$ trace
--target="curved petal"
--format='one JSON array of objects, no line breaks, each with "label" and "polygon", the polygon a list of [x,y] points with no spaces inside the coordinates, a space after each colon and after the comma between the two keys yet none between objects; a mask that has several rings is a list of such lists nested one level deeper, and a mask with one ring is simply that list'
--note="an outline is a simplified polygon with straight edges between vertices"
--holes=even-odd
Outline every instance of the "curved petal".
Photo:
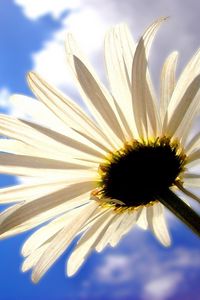
[{"label": "curved petal", "polygon": [[136,123],[140,138],[147,138],[150,136],[157,136],[157,132],[160,126],[159,121],[159,116],[153,89],[153,85],[150,79],[147,63],[150,48],[156,34],[164,19],[162,18],[152,24],[145,32],[141,39],[140,39],[136,49],[133,61],[132,72],[132,95],[133,107],[135,118]]},{"label": "curved petal", "polygon": [[73,221],[68,223],[55,237],[40,258],[33,270],[32,277],[33,282],[38,282],[43,275],[66,249],[72,241],[76,235],[77,233],[87,220],[94,212],[96,210],[97,206],[95,202],[92,202],[82,209],[82,213],[75,217]]},{"label": "curved petal", "polygon": [[0,235],[13,228],[14,228],[23,223],[42,213],[52,209],[62,204],[83,194],[92,190],[94,183],[90,182],[80,182],[78,183],[72,184],[60,190],[53,193],[49,194],[30,202],[28,202],[18,208],[14,213],[10,215],[5,218],[4,217],[6,213],[4,211],[0,216]]},{"label": "curved petal", "polygon": [[[90,192],[87,192],[71,200],[64,202],[63,203],[35,216],[20,224],[10,229],[4,233],[0,235],[0,239],[2,239],[16,235],[36,227],[52,219],[57,217],[70,210],[72,210],[78,207],[88,204],[90,195]],[[10,209],[6,209],[0,216],[0,222],[2,222],[11,214]],[[13,206],[12,205],[13,212],[18,209],[17,205]],[[24,205],[23,201],[22,203],[18,204],[19,205]],[[40,199],[44,199],[41,196]],[[37,199],[33,199],[33,200],[37,200],[38,198]]]},{"label": "curved petal", "polygon": [[119,107],[119,109],[124,116],[124,122],[122,116],[121,119],[123,124],[125,128],[129,138],[137,137],[137,130],[133,114],[132,100],[131,95],[131,74],[133,58],[135,46],[127,26],[125,24],[121,24],[114,27],[106,33],[105,42],[105,59],[108,77],[110,84],[112,93]]},{"label": "curved petal", "polygon": [[137,211],[135,212],[126,212],[124,213],[121,221],[118,226],[116,230],[111,237],[110,241],[109,242],[112,247],[115,247],[120,241],[123,236],[130,230],[131,230],[136,223],[137,222],[138,214],[139,212]]},{"label": "curved petal", "polygon": [[36,265],[40,258],[48,247],[50,243],[47,243],[43,245],[39,248],[35,250],[32,254],[27,257],[26,258],[23,263],[21,268],[22,272],[25,272],[32,268]]},{"label": "curved petal", "polygon": [[169,246],[171,242],[168,230],[164,216],[163,205],[159,203],[158,203],[147,208],[147,213],[148,225],[160,242],[165,246]]},{"label": "curved petal", "polygon": [[184,185],[190,186],[193,187],[200,187],[200,175],[198,174],[188,173],[184,173]]},{"label": "curved petal", "polygon": [[93,225],[86,232],[81,238],[78,243],[76,247],[73,251],[71,255],[68,260],[67,267],[67,272],[68,276],[70,276],[74,275],[83,263],[86,258],[99,242],[112,221],[112,220],[115,215],[112,210],[107,210],[104,214],[99,217]]},{"label": "curved petal", "polygon": [[195,152],[200,146],[200,133],[198,132],[190,141],[185,147],[185,151],[188,156],[193,152]]},{"label": "curved petal", "polygon": [[187,164],[189,167],[194,166],[199,164],[200,156],[200,151],[199,149],[193,152],[189,155],[188,156],[187,160]]},{"label": "curved petal", "polygon": [[[179,125],[179,124],[182,120],[182,115],[177,115],[177,109],[179,106],[179,113],[181,113],[181,108],[183,109],[186,104],[189,108],[190,102],[194,100],[193,98],[189,99],[187,103],[186,102],[182,100],[188,92],[188,90],[192,83],[195,79],[200,73],[200,49],[199,49],[192,58],[186,66],[183,71],[178,81],[177,82],[176,86],[172,95],[171,101],[170,101],[165,119],[165,123],[164,125],[163,132],[166,132],[166,128],[169,133],[174,133],[177,129]],[[178,116],[178,122],[176,119]]]},{"label": "curved petal", "polygon": [[121,222],[124,217],[123,214],[116,214],[113,218],[111,223],[107,230],[105,232],[98,244],[96,245],[95,249],[97,252],[101,252],[108,244],[109,242],[113,237],[114,234],[115,236],[115,233]]},{"label": "curved petal", "polygon": [[97,76],[80,50],[75,41],[71,33],[67,35],[66,45],[67,57],[68,63],[72,71],[81,95],[93,117],[94,117],[97,122],[99,126],[107,137],[111,144],[114,149],[120,148],[125,137],[121,128],[119,124],[120,120],[115,105],[114,101],[112,97],[97,77]]},{"label": "curved petal", "polygon": [[54,88],[49,84],[45,81],[38,75],[36,73],[30,72],[27,78],[29,85],[36,97],[37,97],[60,119],[67,128],[70,127],[93,138],[94,139],[98,138],[102,145],[107,146],[103,133],[97,126],[81,109],[77,104],[70,99],[65,96],[59,91]]},{"label": "curved petal", "polygon": [[[62,175],[64,176],[74,172],[78,175],[79,174],[83,174],[83,169],[86,174],[89,170],[91,171],[87,174],[92,174],[92,169],[90,170],[90,167],[82,165],[81,162],[73,163],[60,161],[56,160],[24,155],[18,155],[12,154],[4,153],[0,155],[0,173],[12,174],[13,175],[30,176],[42,177],[47,176],[52,177],[52,173],[55,178]],[[93,176],[95,176],[95,169],[93,169]]]},{"label": "curved petal", "polygon": [[[56,157],[65,161],[74,157],[91,160],[99,162],[99,158],[94,156],[94,151],[91,147],[91,143],[88,145],[83,143],[82,144],[78,137],[76,142],[75,137],[76,139],[75,133],[69,133],[69,137],[62,135],[59,133],[43,127],[44,126],[34,124],[30,122],[18,120],[8,116],[0,115],[0,134],[22,142],[30,147],[37,150],[35,151],[39,156],[39,152],[41,152],[41,157],[44,157],[47,152],[47,155],[52,155],[55,160],[55,156]],[[103,157],[105,153],[104,151],[99,149],[99,154],[95,151],[96,155]],[[83,151],[89,152],[87,153]]]},{"label": "curved petal", "polygon": [[44,244],[49,243],[49,240],[56,234],[61,230],[69,223],[71,224],[77,214],[79,215],[83,209],[83,205],[79,207],[74,209],[66,213],[52,221],[46,225],[42,227],[35,232],[27,239],[22,248],[21,252],[23,256],[27,256],[32,254],[34,252]]},{"label": "curved petal", "polygon": [[39,178],[36,182],[29,184],[21,184],[9,187],[3,188],[0,189],[0,204],[4,204],[22,202],[27,202],[41,197],[45,195],[45,194],[49,194],[56,191],[61,189],[73,183],[82,182],[92,180],[93,176],[89,175],[89,173],[84,171],[83,174],[77,173],[73,174],[69,173],[68,176],[64,176],[48,178],[43,179]]},{"label": "curved petal", "polygon": [[[174,110],[173,114],[171,117],[168,127],[165,131],[171,136],[175,135],[174,136],[179,138],[182,142],[184,145],[188,135],[188,133],[191,128],[192,124],[193,126],[193,121],[199,111],[200,105],[200,100],[199,102],[200,94],[200,73],[191,83],[188,87],[181,99],[179,103]],[[173,95],[172,98],[173,100]]]},{"label": "curved petal", "polygon": [[165,116],[167,112],[168,107],[176,84],[175,79],[176,68],[178,56],[178,52],[174,51],[166,59],[162,69],[161,76],[161,81],[160,100],[160,112],[162,120],[163,123]]}]

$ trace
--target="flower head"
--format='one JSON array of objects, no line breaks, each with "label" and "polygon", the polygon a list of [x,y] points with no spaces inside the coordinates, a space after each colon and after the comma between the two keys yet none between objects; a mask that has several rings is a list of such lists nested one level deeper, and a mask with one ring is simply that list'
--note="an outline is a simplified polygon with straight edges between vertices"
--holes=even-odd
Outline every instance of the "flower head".
[{"label": "flower head", "polygon": [[200,105],[200,50],[195,54],[183,71],[179,79],[175,78],[176,64],[178,55],[175,51],[166,59],[161,72],[161,89],[160,100],[156,99],[147,63],[151,45],[158,29],[164,20],[162,17],[148,28],[137,44],[135,45],[125,24],[116,26],[107,33],[105,40],[105,58],[111,93],[103,85],[79,49],[72,35],[68,34],[66,43],[67,59],[81,95],[87,106],[88,114],[73,101],[54,88],[33,72],[28,75],[28,82],[34,94],[40,101],[26,98],[22,96],[14,96],[13,101],[29,111],[34,121],[21,120],[5,115],[0,115],[0,134],[9,138],[0,140],[1,157],[0,172],[32,178],[32,182],[2,189],[0,193],[0,203],[16,203],[0,214],[0,238],[14,235],[46,223],[28,238],[22,249],[25,260],[22,267],[23,272],[33,268],[32,279],[36,283],[56,260],[67,248],[77,235],[82,234],[68,261],[67,272],[69,276],[76,272],[92,250],[101,251],[108,245],[116,246],[123,236],[135,225],[151,229],[160,242],[166,246],[171,243],[163,212],[163,203],[196,232],[199,233],[199,216],[176,196],[177,190],[197,200],[199,198],[186,188],[194,186],[199,188],[200,176],[192,171],[191,167],[199,163],[200,155],[199,149],[200,137],[199,132],[192,138],[188,138]]}]

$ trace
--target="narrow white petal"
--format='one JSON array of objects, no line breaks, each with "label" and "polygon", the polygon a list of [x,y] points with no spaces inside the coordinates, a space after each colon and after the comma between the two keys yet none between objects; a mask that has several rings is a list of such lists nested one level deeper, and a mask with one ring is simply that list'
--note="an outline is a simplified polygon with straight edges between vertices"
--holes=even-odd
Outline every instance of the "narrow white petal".
[{"label": "narrow white petal", "polygon": [[162,120],[164,120],[165,115],[167,111],[168,106],[170,102],[176,83],[175,78],[176,68],[178,56],[178,52],[174,51],[176,52],[172,52],[167,58],[163,66],[161,74],[161,82],[160,101],[160,111]]},{"label": "narrow white petal", "polygon": [[187,155],[189,155],[193,152],[195,152],[195,150],[199,149],[200,145],[200,133],[198,132],[190,141],[185,147],[185,151]]},{"label": "narrow white petal", "polygon": [[[72,210],[80,206],[88,204],[90,201],[88,200],[90,195],[90,193],[85,193],[76,198],[65,202],[44,212],[39,214],[32,218],[10,229],[4,233],[0,235],[0,239],[2,239],[7,238],[26,231],[36,227],[48,221],[61,215],[70,210]],[[0,220],[3,222],[8,216],[8,214],[11,215],[12,211],[11,212],[7,210],[1,215],[0,216]],[[10,208],[14,209],[13,210],[13,212],[19,208],[15,206]]]},{"label": "narrow white petal", "polygon": [[105,140],[104,135],[100,129],[96,125],[81,109],[77,104],[47,83],[38,75],[32,72],[28,76],[28,81],[31,88],[35,95],[62,121],[67,128],[69,127],[73,128],[78,131],[89,137],[93,137],[94,142],[96,138],[101,141],[102,145],[107,145]]},{"label": "narrow white petal", "polygon": [[168,128],[166,130],[167,134],[174,135],[179,138],[182,142],[184,144],[188,136],[188,133],[191,128],[192,124],[193,126],[193,121],[197,114],[199,110],[200,106],[200,100],[199,102],[200,94],[200,75],[198,75],[191,83],[188,87],[180,102],[176,107],[174,110],[173,114],[171,117]]},{"label": "narrow white petal", "polygon": [[55,114],[48,109],[43,103],[33,98],[19,94],[14,94],[9,99],[12,105],[13,110],[12,113],[13,116],[19,118],[19,117],[23,119],[28,121],[28,120],[41,125],[62,133],[64,131],[65,127],[63,124]]},{"label": "narrow white petal", "polygon": [[38,156],[42,153],[41,152],[30,146],[20,141],[9,139],[7,139],[3,138],[5,139],[0,139],[0,152],[6,152],[15,154],[24,155]]},{"label": "narrow white petal", "polygon": [[41,247],[37,249],[27,257],[26,258],[23,263],[22,266],[22,272],[25,272],[32,268],[36,265],[40,258],[46,250],[48,248],[49,244],[50,243],[47,243],[41,246]]},{"label": "narrow white petal", "polygon": [[97,244],[95,248],[97,252],[101,252],[107,245],[111,239],[119,225],[123,217],[124,217],[123,214],[118,214],[114,215],[113,213],[113,219],[111,219],[110,225],[106,231],[105,232],[98,244]]},{"label": "narrow white petal", "polygon": [[118,225],[117,229],[116,230],[113,234],[109,242],[112,247],[115,247],[119,242],[124,235],[136,224],[138,215],[138,212],[126,212],[124,213],[123,213],[121,221]]},{"label": "narrow white petal", "polygon": [[38,282],[43,275],[66,249],[72,241],[77,233],[90,216],[96,209],[97,208],[97,204],[95,202],[91,202],[87,207],[84,207],[81,214],[73,220],[73,222],[66,225],[56,236],[52,241],[48,247],[40,258],[32,273],[32,278],[33,282]]},{"label": "narrow white petal", "polygon": [[199,164],[200,156],[200,151],[199,149],[193,152],[189,155],[188,154],[187,161],[187,165],[190,167],[194,166]]},{"label": "narrow white petal", "polygon": [[114,216],[114,214],[112,210],[108,210],[103,215],[99,217],[96,221],[81,238],[78,243],[68,260],[67,267],[67,272],[68,276],[71,276],[75,274],[91,251],[101,239],[108,227],[110,223]]},{"label": "narrow white petal", "polygon": [[159,119],[157,107],[153,89],[153,85],[150,79],[147,63],[150,48],[156,34],[164,19],[162,18],[152,24],[145,32],[141,39],[140,39],[136,49],[133,61],[132,72],[132,94],[133,108],[136,122],[139,134],[140,137],[145,138],[152,135],[156,136],[158,128],[158,123]]},{"label": "narrow white petal", "polygon": [[132,138],[133,136],[137,136],[137,131],[133,114],[132,102],[131,93],[131,71],[135,46],[131,37],[129,30],[125,24],[121,24],[116,26],[109,30],[105,38],[105,60],[107,69],[108,77],[110,83],[111,89],[113,95],[116,100],[122,115],[124,115],[124,118],[121,117],[122,123],[126,130],[126,134],[128,138]]},{"label": "narrow white petal", "polygon": [[67,181],[60,179],[57,181],[56,179],[52,181],[47,181],[47,180],[44,182],[25,185],[21,185],[13,186],[8,188],[4,188],[0,189],[0,204],[14,203],[19,202],[25,201],[27,202],[33,200],[42,196],[53,192],[59,189],[61,189],[68,185]]},{"label": "narrow white petal", "polygon": [[46,194],[49,194],[55,191],[63,188],[68,186],[70,184],[80,182],[87,182],[93,178],[89,177],[87,173],[87,172],[83,174],[69,174],[69,176],[64,177],[64,176],[56,178],[48,178],[37,180],[36,182],[28,184],[21,184],[14,186],[4,188],[0,189],[0,204],[12,203],[13,202],[23,202],[21,201],[27,202],[38,198]]},{"label": "narrow white petal", "polygon": [[104,89],[97,83],[95,79],[86,67],[78,57],[74,57],[74,64],[77,75],[78,81],[79,81],[86,96],[89,101],[87,101],[87,105],[94,117],[97,121],[100,127],[102,126],[102,130],[107,130],[111,137],[115,142],[117,147],[121,146],[124,139],[123,133],[119,123],[116,117],[116,114],[110,104],[111,100],[113,102],[112,97],[107,93],[105,93]]},{"label": "narrow white petal", "polygon": [[61,177],[61,175],[65,176],[71,172],[71,174],[75,173],[76,174],[83,174],[83,169],[88,176],[89,173],[95,175],[94,169],[89,170],[89,168],[85,166],[81,165],[81,162],[71,163],[49,159],[23,155],[20,155],[4,153],[0,155],[0,173],[4,173],[9,174],[25,176],[37,176],[44,177],[45,175],[51,177],[52,175],[56,177],[57,176]]},{"label": "narrow white petal", "polygon": [[154,205],[147,208],[147,216],[149,228],[150,228],[161,243],[165,246],[169,246],[171,242],[168,230],[165,219],[164,214],[163,205],[159,203],[154,204]]},{"label": "narrow white petal", "polygon": [[68,131],[65,130],[65,135],[51,130],[40,125],[36,124],[26,121],[18,120],[8,116],[0,115],[0,134],[22,142],[33,148],[33,152],[35,148],[37,155],[39,150],[42,158],[45,152],[46,155],[60,156],[64,160],[73,158],[75,156],[78,158],[87,159],[93,161],[97,161],[106,153],[101,149],[92,147],[93,144],[84,143],[79,135],[77,136],[76,132]]},{"label": "narrow white petal", "polygon": [[145,230],[148,228],[147,215],[147,209],[146,207],[142,207],[142,210],[141,208],[140,213],[138,217],[137,224],[139,227]]},{"label": "narrow white petal", "polygon": [[185,185],[193,187],[200,187],[200,175],[198,174],[188,173],[184,173],[183,178],[184,182],[184,186]]},{"label": "narrow white petal", "polygon": [[[194,103],[193,98],[189,99],[185,104],[186,99],[186,95],[190,92],[188,92],[189,87],[198,75],[199,75],[200,71],[200,49],[199,49],[192,58],[186,66],[183,71],[177,83],[175,88],[170,102],[168,107],[168,111],[165,120],[165,125],[162,132],[166,132],[166,129],[168,129],[168,132],[174,132],[176,131],[179,124],[182,120],[181,107],[183,110],[187,110],[183,108],[189,107],[190,103]],[[185,101],[183,102],[182,98],[185,98]],[[178,106],[179,107],[179,111],[177,111]],[[186,128],[187,126],[189,124],[186,124]],[[175,119],[178,118],[178,120]]]},{"label": "narrow white petal", "polygon": [[27,239],[22,248],[21,252],[23,256],[28,256],[38,248],[40,247],[50,239],[62,229],[69,223],[71,224],[71,221],[74,220],[75,216],[79,215],[82,210],[83,210],[83,206],[74,209],[66,213],[52,221],[46,225],[42,227],[35,232]]},{"label": "narrow white petal", "polygon": [[0,234],[2,234],[17,226],[42,213],[52,209],[56,207],[87,192],[92,190],[94,183],[90,182],[85,182],[81,183],[76,183],[64,188],[63,189],[42,197],[30,202],[25,203],[24,205],[17,209],[14,213],[10,215],[2,222],[2,217],[4,220],[4,212],[0,216]]},{"label": "narrow white petal", "polygon": [[107,90],[99,80],[93,69],[89,64],[80,50],[75,41],[71,33],[67,35],[66,45],[67,57],[69,65],[72,71],[83,99],[92,115],[96,120],[99,126],[107,137],[108,140],[111,146],[118,149],[121,145],[121,138],[123,138],[122,131],[119,125],[118,119],[119,120],[114,101],[112,97]]}]

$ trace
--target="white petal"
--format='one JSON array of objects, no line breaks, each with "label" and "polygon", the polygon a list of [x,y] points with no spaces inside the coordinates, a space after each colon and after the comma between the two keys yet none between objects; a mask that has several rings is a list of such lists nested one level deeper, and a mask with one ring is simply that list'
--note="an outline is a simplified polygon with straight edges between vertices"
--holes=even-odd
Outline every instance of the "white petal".
[{"label": "white petal", "polygon": [[110,141],[111,146],[115,148],[121,148],[121,139],[123,138],[122,131],[119,125],[118,120],[119,120],[113,98],[111,96],[103,85],[99,80],[97,76],[79,49],[71,33],[67,35],[66,47],[67,55],[68,62],[74,75],[76,81],[81,94],[90,112],[97,122],[99,126]]},{"label": "white petal", "polygon": [[71,174],[70,173],[68,177],[61,176],[63,177],[53,178],[48,178],[37,180],[36,182],[28,184],[22,184],[14,186],[4,188],[0,189],[0,204],[3,204],[15,202],[23,202],[21,201],[27,202],[38,198],[46,194],[49,194],[55,191],[63,188],[68,186],[69,184],[74,183],[88,181],[92,179],[92,177],[88,177],[87,173],[83,173],[85,174],[74,174],[76,175]]},{"label": "white petal", "polygon": [[100,141],[103,145],[107,145],[105,140],[104,135],[101,131],[96,125],[81,109],[77,104],[70,99],[63,95],[62,93],[51,86],[46,82],[38,75],[32,72],[28,76],[28,81],[31,88],[35,95],[62,121],[67,129],[70,127],[82,133],[90,138],[93,137],[94,141],[96,139]]},{"label": "white petal", "polygon": [[[183,71],[177,83],[172,96],[171,100],[169,104],[168,111],[165,120],[165,125],[163,131],[164,132],[166,132],[166,128],[168,128],[168,131],[174,133],[177,128],[179,124],[182,120],[182,117],[180,107],[189,106],[194,99],[193,98],[188,100],[187,104],[183,103],[182,105],[181,103],[185,97],[184,95],[188,93],[187,91],[189,87],[196,77],[199,75],[200,71],[200,49],[199,49],[192,58],[186,66]],[[177,109],[179,106],[179,115],[177,115]],[[178,120],[175,120],[177,116]],[[186,124],[186,128],[187,126],[189,124]]]},{"label": "white petal", "polygon": [[49,244],[50,243],[47,243],[41,246],[41,247],[37,249],[30,255],[25,259],[22,265],[22,272],[25,272],[34,267],[37,263],[40,258],[46,250],[48,248]]},{"label": "white petal", "polygon": [[[31,229],[44,223],[70,210],[72,210],[80,206],[88,204],[90,201],[88,200],[90,196],[90,192],[83,194],[76,198],[65,202],[44,212],[39,214],[25,222],[22,223],[17,226],[14,227],[4,233],[0,235],[0,239],[2,239],[13,236]],[[10,211],[6,210],[1,216],[0,214],[0,218],[2,222],[8,217],[8,213],[11,214]],[[19,208],[15,206],[10,208],[14,209],[13,210],[13,212]]]},{"label": "white petal", "polygon": [[42,158],[31,156],[19,155],[3,153],[4,154],[0,154],[0,173],[4,173],[16,175],[29,176],[40,176],[44,177],[46,175],[51,176],[55,176],[67,175],[67,173],[76,174],[83,174],[84,171],[87,175],[92,174],[92,171],[88,170],[88,167],[82,165],[77,160],[77,163],[71,163],[49,159]]},{"label": "white petal", "polygon": [[59,132],[62,133],[66,127],[63,124],[55,114],[50,111],[43,103],[37,100],[30,97],[18,94],[14,94],[9,99],[12,105],[12,116],[16,117],[17,118],[21,118],[24,120],[31,121],[35,123],[39,124],[43,126]]},{"label": "white petal", "polygon": [[132,94],[133,108],[136,122],[140,138],[146,138],[153,135],[156,136],[158,128],[158,124],[159,118],[153,89],[153,85],[150,79],[147,64],[148,57],[151,45],[156,34],[158,30],[164,19],[160,19],[153,23],[145,32],[141,39],[140,39],[136,49],[133,61],[132,72]]},{"label": "white petal", "polygon": [[199,102],[200,94],[200,75],[198,75],[191,83],[188,87],[179,104],[178,104],[174,110],[173,114],[171,117],[169,125],[166,131],[169,135],[174,135],[179,138],[182,142],[184,144],[188,136],[188,133],[191,128],[192,124],[193,126],[193,121],[199,111],[200,105],[200,100]]},{"label": "white petal", "polygon": [[97,252],[101,252],[107,245],[115,233],[123,217],[124,217],[123,214],[117,214],[113,216],[112,222],[111,222],[109,227],[108,228],[105,232],[98,244],[97,244],[95,248]]},{"label": "white petal", "polygon": [[32,278],[33,282],[38,282],[43,275],[66,249],[72,241],[79,230],[87,220],[90,216],[96,209],[98,205],[94,202],[92,202],[88,205],[82,210],[82,213],[75,218],[72,223],[67,224],[56,236],[52,241],[48,247],[40,258],[32,273]]},{"label": "white petal", "polygon": [[146,207],[142,207],[142,210],[141,208],[140,213],[138,217],[137,224],[139,227],[145,230],[148,228],[147,215],[147,209]]},{"label": "white petal", "polygon": [[200,175],[198,174],[186,173],[185,172],[183,176],[184,184],[185,185],[193,187],[200,187]]},{"label": "white petal", "polygon": [[163,205],[159,203],[157,203],[147,208],[147,216],[149,228],[150,228],[161,243],[165,246],[169,246],[171,242],[168,230],[164,216]]},{"label": "white petal", "polygon": [[175,79],[175,75],[177,62],[178,56],[178,52],[174,51],[176,52],[172,52],[167,58],[163,66],[161,74],[161,89],[160,94],[161,92],[160,99],[160,111],[162,119],[163,121],[167,110],[168,106],[170,102],[171,98],[172,95],[176,84]]},{"label": "white petal", "polygon": [[127,212],[123,213],[123,216],[120,223],[119,223],[118,227],[115,232],[112,236],[109,242],[112,247],[114,247],[118,244],[122,237],[123,236],[131,229],[132,229],[135,224],[136,224],[138,216],[138,212],[137,211],[135,212]]},{"label": "white petal", "polygon": [[129,138],[133,138],[133,136],[137,136],[137,131],[133,114],[132,102],[131,93],[131,71],[133,58],[135,47],[129,31],[125,24],[121,24],[116,26],[109,30],[105,38],[105,58],[108,76],[113,96],[116,100],[122,115],[125,115],[121,118],[124,128],[125,126],[127,137]]},{"label": "white petal", "polygon": [[193,152],[198,149],[199,149],[200,145],[200,133],[198,132],[190,141],[185,147],[185,151],[188,156]]},{"label": "white petal", "polygon": [[200,156],[200,150],[197,150],[193,152],[189,155],[188,154],[187,161],[187,166],[191,167],[199,164]]},{"label": "white petal", "polygon": [[[74,64],[77,75],[78,80],[80,83],[85,94],[89,100],[87,103],[90,110],[96,119],[100,127],[102,126],[102,130],[107,130],[110,135],[112,139],[116,142],[116,146],[119,147],[122,145],[122,141],[124,140],[124,136],[122,130],[118,121],[116,117],[116,112],[114,112],[110,104],[111,100],[113,103],[113,100],[109,94],[105,93],[104,89],[97,83],[95,79],[86,67],[78,57],[74,57]],[[108,99],[109,96],[109,101]]]},{"label": "white petal", "polygon": [[36,150],[37,156],[39,150],[41,153],[41,157],[43,157],[45,152],[48,155],[52,155],[55,159],[55,156],[60,157],[64,160],[70,159],[74,157],[91,160],[92,161],[99,161],[99,158],[106,154],[102,150],[98,149],[91,148],[91,144],[83,144],[79,136],[77,137],[76,133],[68,131],[67,134],[70,136],[63,135],[59,133],[43,127],[43,126],[31,123],[32,122],[18,120],[8,116],[0,115],[0,134],[20,141],[26,144]]},{"label": "white petal", "polygon": [[71,276],[75,274],[82,264],[91,251],[101,239],[108,227],[114,216],[114,214],[112,210],[107,210],[103,215],[99,217],[96,221],[81,238],[78,243],[68,260],[67,267],[67,272],[68,276]]},{"label": "white petal", "polygon": [[2,222],[2,218],[4,219],[4,212],[0,216],[0,235],[19,225],[38,215],[64,203],[81,195],[93,189],[93,182],[84,182],[82,183],[76,183],[64,188],[63,189],[42,197],[30,202],[26,203],[18,209],[14,213],[10,215]]},{"label": "white petal", "polygon": [[82,210],[83,210],[83,206],[74,209],[66,213],[52,221],[46,225],[42,227],[35,232],[27,239],[22,248],[21,252],[23,256],[27,256],[36,251],[37,248],[39,248],[45,243],[49,242],[48,240],[50,239],[62,229],[69,223],[71,224],[72,219],[74,220],[75,216],[79,215]]}]

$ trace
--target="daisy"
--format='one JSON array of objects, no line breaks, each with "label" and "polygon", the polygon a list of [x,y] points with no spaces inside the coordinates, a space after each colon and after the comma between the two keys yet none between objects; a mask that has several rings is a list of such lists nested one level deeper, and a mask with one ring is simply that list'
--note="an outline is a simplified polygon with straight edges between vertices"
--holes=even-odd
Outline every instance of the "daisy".
[{"label": "daisy", "polygon": [[92,250],[101,251],[108,245],[114,247],[128,231],[136,225],[144,229],[149,228],[163,245],[169,246],[170,238],[163,213],[164,204],[195,232],[199,235],[200,229],[199,216],[184,202],[178,197],[179,193],[200,201],[188,188],[200,186],[200,176],[191,168],[199,163],[200,155],[199,147],[200,139],[199,131],[191,139],[189,134],[200,107],[200,50],[195,54],[183,71],[179,79],[175,78],[176,65],[178,54],[174,51],[164,62],[161,74],[161,92],[159,102],[156,98],[147,65],[151,45],[164,17],[153,23],[135,45],[125,24],[113,27],[105,36],[105,59],[111,94],[103,85],[79,49],[72,35],[68,33],[66,44],[67,60],[78,88],[88,110],[87,114],[72,100],[55,89],[35,73],[29,73],[28,80],[31,89],[39,101],[21,96],[14,96],[13,101],[32,117],[32,121],[3,115],[0,116],[0,135],[8,138],[0,140],[0,172],[29,178],[28,182],[11,187],[0,189],[0,204],[15,203],[0,214],[0,238],[12,236],[43,224],[28,239],[23,246],[22,253],[25,258],[22,268],[23,272],[32,269],[32,281],[37,282],[68,247],[75,237],[80,236],[79,240],[68,261],[66,273],[70,276],[75,274]]}]

